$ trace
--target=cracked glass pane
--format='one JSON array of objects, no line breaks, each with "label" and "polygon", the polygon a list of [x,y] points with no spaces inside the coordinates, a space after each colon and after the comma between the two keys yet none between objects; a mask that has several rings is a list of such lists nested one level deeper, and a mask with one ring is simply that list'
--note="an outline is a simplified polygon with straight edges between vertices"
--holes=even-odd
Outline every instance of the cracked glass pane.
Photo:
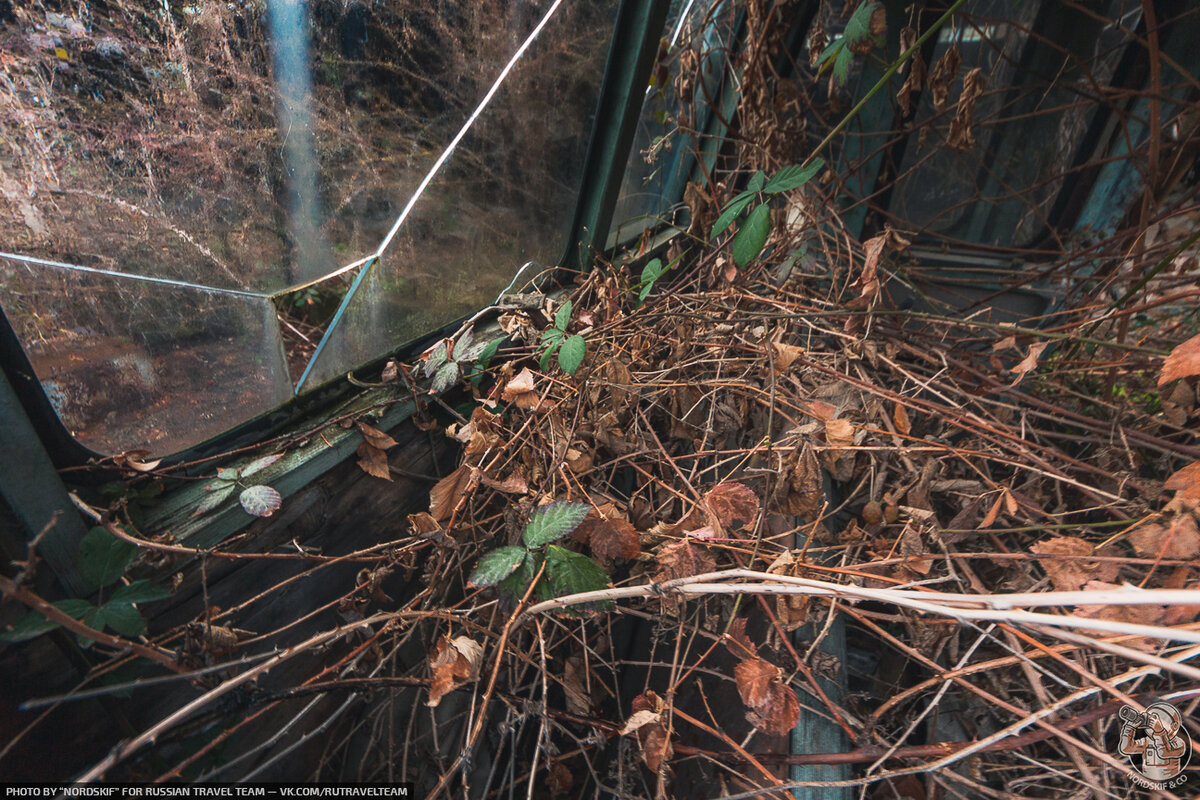
[{"label": "cracked glass pane", "polygon": [[286,401],[292,394],[273,304],[266,298],[195,290],[0,258],[0,302],[10,323],[24,347],[42,388],[68,430],[90,449],[108,454],[143,448],[160,457],[205,440]]},{"label": "cracked glass pane", "polygon": [[[302,390],[314,387],[466,313],[491,303],[527,260],[534,260],[552,267],[564,253],[575,210],[593,118],[603,76],[617,2],[564,3],[511,72],[492,101],[413,208],[380,260],[362,282],[313,364]],[[499,13],[488,34],[489,57],[475,96],[477,103],[544,12],[537,3],[517,3]],[[470,111],[455,110],[453,127],[439,127],[439,147],[448,145]]]}]

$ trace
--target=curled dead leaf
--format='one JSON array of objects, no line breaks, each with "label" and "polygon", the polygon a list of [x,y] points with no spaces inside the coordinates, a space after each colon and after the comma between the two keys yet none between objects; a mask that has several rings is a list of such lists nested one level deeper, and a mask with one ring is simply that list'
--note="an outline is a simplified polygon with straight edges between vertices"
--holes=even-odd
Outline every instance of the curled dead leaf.
[{"label": "curled dead leaf", "polygon": [[382,450],[386,450],[397,445],[397,443],[391,436],[376,428],[359,421],[355,425],[362,435],[365,441],[374,447]]},{"label": "curled dead leaf", "polygon": [[1049,346],[1050,342],[1036,342],[1030,346],[1024,359],[1009,371],[1016,373],[1016,377],[1010,386],[1014,387],[1019,384],[1028,373],[1036,370],[1038,365],[1038,360],[1045,349]]},{"label": "curled dead leaf", "polygon": [[1200,531],[1193,516],[1185,513],[1176,515],[1169,524],[1149,523],[1138,526],[1128,534],[1128,539],[1140,556],[1150,558],[1157,558],[1177,560],[1188,560],[1200,557]]},{"label": "curled dead leaf", "polygon": [[944,110],[949,97],[951,87],[955,80],[962,61],[961,54],[957,46],[953,46],[947,50],[935,64],[928,77],[928,82],[931,92],[933,104],[936,110],[940,111]]},{"label": "curled dead leaf", "polygon": [[478,482],[478,471],[468,465],[463,464],[437,483],[430,491],[430,513],[436,521],[441,522],[450,518],[456,508],[474,489]]},{"label": "curled dead leaf", "polygon": [[437,642],[429,660],[432,672],[432,678],[427,705],[435,708],[445,694],[461,685],[477,680],[483,655],[483,647],[468,637],[458,637],[452,640],[447,636],[443,636]]},{"label": "curled dead leaf", "polygon": [[389,481],[392,481],[387,454],[384,450],[372,445],[369,441],[365,440],[359,444],[356,452],[360,468],[369,475]]}]

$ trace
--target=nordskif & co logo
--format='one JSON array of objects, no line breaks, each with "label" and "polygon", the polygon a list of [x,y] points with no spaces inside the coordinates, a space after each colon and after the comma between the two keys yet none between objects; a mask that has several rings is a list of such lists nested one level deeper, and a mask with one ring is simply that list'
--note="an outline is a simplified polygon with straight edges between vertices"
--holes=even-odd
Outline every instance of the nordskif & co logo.
[{"label": "nordskif & co logo", "polygon": [[1149,705],[1143,713],[1130,706],[1123,706],[1118,714],[1124,722],[1117,751],[1131,760],[1135,774],[1134,781],[1145,788],[1161,790],[1178,786],[1187,781],[1187,776],[1182,774],[1189,762],[1192,752],[1191,740],[1180,713],[1173,705],[1160,701]]}]

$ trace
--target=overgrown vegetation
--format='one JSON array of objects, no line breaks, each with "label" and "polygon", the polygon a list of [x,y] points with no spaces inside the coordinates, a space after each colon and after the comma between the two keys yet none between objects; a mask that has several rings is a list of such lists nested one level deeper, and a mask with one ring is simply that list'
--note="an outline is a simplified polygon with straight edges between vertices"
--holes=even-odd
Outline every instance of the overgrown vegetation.
[{"label": "overgrown vegetation", "polygon": [[[878,2],[822,7],[807,33],[807,61],[783,58],[797,3],[742,3],[744,39],[725,66],[742,91],[735,117],[702,125],[713,36],[695,38],[655,75],[677,101],[669,142],[720,143],[687,190],[687,213],[663,221],[675,234],[655,248],[653,230],[569,283],[563,296],[495,312],[506,342],[484,341],[479,319],[409,364],[389,363],[374,386],[416,406],[413,428],[458,446],[456,465],[431,479],[428,507],[349,553],[319,538],[263,553],[250,545],[266,528],[212,550],[182,546],[166,531],[143,531],[118,502],[105,511],[102,527],[136,541],[143,552],[109,602],[181,559],[198,559],[202,587],[186,603],[189,621],[128,634],[126,650],[95,636],[86,688],[134,654],[191,676],[203,741],[170,736],[183,720],[153,716],[99,763],[76,766],[88,777],[217,778],[296,768],[313,780],[413,780],[428,797],[513,792],[552,797],[785,797],[847,788],[865,798],[1130,796],[1137,766],[1116,751],[1123,706],[1176,703],[1193,735],[1200,649],[1200,335],[1195,182],[1181,167],[1200,141],[1196,116],[1163,98],[1194,95],[1196,76],[1169,67],[1169,44],[1075,8],[1070,25],[1093,24],[1155,66],[1161,86],[1050,103],[1074,76],[1112,77],[1116,50],[1054,47],[1053,70],[1030,57],[1022,74],[1007,71],[1022,43],[1047,37],[1037,4],[1018,4],[1001,20],[956,11],[952,26],[972,36],[933,36],[943,12],[888,20]],[[262,445],[263,453],[301,447],[335,424],[359,431],[358,464],[374,493],[410,470],[405,447],[362,412]],[[1064,232],[1075,177],[1123,161],[1144,180],[1122,218]],[[231,607],[208,603],[205,567],[220,557],[258,565],[287,556],[303,569],[275,586],[247,586]],[[334,602],[315,612],[298,608],[274,630],[240,631],[245,618],[351,562]],[[1076,152],[1081,125],[1108,121],[1119,157]],[[799,725],[823,729],[824,747],[793,753],[786,738]],[[182,481],[186,473],[128,464],[130,481]],[[49,613],[29,588],[5,578],[5,594]],[[1042,158],[1025,133],[1051,130],[1055,158]],[[828,138],[869,112],[880,130]],[[215,473],[229,498],[251,467]],[[858,79],[859,95],[881,84],[876,108],[846,102]],[[284,660],[318,654],[300,673],[278,678]],[[1160,121],[1144,142],[1131,132],[1139,115]],[[313,613],[323,628],[302,637],[292,629]],[[712,7],[712,24],[725,33],[742,28]],[[39,722],[0,750],[4,765]],[[256,738],[252,728],[268,712],[279,726]],[[1157,25],[1185,25],[1200,12],[1191,8]],[[253,678],[257,689],[224,702]],[[1176,135],[1158,136],[1168,115]]]}]

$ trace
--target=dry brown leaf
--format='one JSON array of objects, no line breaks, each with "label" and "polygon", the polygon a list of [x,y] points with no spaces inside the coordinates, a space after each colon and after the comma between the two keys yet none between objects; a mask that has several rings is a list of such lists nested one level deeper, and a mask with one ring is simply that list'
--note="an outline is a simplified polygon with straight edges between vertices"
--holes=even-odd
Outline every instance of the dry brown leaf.
[{"label": "dry brown leaf", "polygon": [[954,82],[961,64],[961,53],[956,45],[947,50],[934,66],[928,78],[928,82],[931,92],[933,105],[938,112],[944,110],[948,99],[951,87]]},{"label": "dry brown leaf", "polygon": [[482,484],[498,491],[510,494],[528,494],[529,488],[520,468],[518,467],[506,478],[500,482],[481,474],[480,481]]},{"label": "dry brown leaf", "polygon": [[1175,347],[1165,359],[1157,384],[1159,388],[1173,380],[1184,378],[1200,374],[1200,335],[1197,335]]},{"label": "dry brown leaf", "polygon": [[654,577],[656,583],[711,572],[715,569],[715,561],[706,548],[688,541],[670,542],[659,549],[655,557],[658,567]]},{"label": "dry brown leaf", "polygon": [[620,511],[612,503],[607,503],[591,510],[581,525],[573,532],[572,537],[589,547],[594,554],[609,561],[620,559],[633,560],[641,553],[641,537],[635,527],[621,515]]},{"label": "dry brown leaf", "polygon": [[769,688],[767,699],[758,707],[748,713],[747,718],[755,727],[771,735],[788,735],[798,724],[801,708],[797,695],[790,687],[779,683],[773,683]]},{"label": "dry brown leaf", "polygon": [[431,514],[425,512],[417,512],[408,516],[409,525],[414,535],[420,538],[435,539],[440,538],[443,534],[441,527]]},{"label": "dry brown leaf", "polygon": [[723,482],[710,489],[705,496],[705,503],[723,529],[730,530],[749,527],[757,521],[760,503],[757,496],[749,487],[737,482]]},{"label": "dry brown leaf", "polygon": [[[1164,624],[1168,611],[1167,607],[1158,605],[1080,605],[1075,608],[1075,615],[1080,617],[1113,621],[1139,625],[1160,625]],[[1148,652],[1156,650],[1161,643],[1153,639],[1138,637],[1123,644]],[[1122,589],[1119,585],[1098,580],[1091,580],[1081,588],[1087,591],[1116,591]]]},{"label": "dry brown leaf", "polygon": [[436,644],[434,652],[429,656],[432,678],[427,706],[436,707],[444,695],[455,688],[478,679],[484,649],[468,637],[458,637],[452,640],[447,636],[442,636]]},{"label": "dry brown leaf", "polygon": [[781,343],[772,343],[772,355],[776,371],[782,373],[787,372],[796,360],[804,355],[806,351],[803,347]]},{"label": "dry brown leaf", "polygon": [[734,676],[739,693],[744,703],[753,710],[764,703],[768,697],[768,687],[780,678],[780,670],[775,666],[762,658],[751,658],[742,661],[737,664],[734,671]]},{"label": "dry brown leaf", "polygon": [[385,450],[376,447],[365,440],[359,444],[356,452],[358,456],[358,464],[363,471],[372,476],[389,481],[392,480],[389,467],[388,458]]},{"label": "dry brown leaf", "polygon": [[149,472],[153,470],[161,463],[162,459],[144,460],[146,456],[150,456],[150,451],[145,449],[132,449],[116,455],[112,458],[115,464],[132,469],[138,472]]},{"label": "dry brown leaf", "polygon": [[992,349],[993,353],[1016,347],[1016,336],[1008,336],[999,340],[993,344]]},{"label": "dry brown leaf", "polygon": [[978,528],[982,529],[991,527],[996,522],[1003,507],[1003,491],[996,498],[983,520],[979,523]]},{"label": "dry brown leaf", "polygon": [[[908,70],[905,81],[897,95],[897,101],[903,117],[909,117],[911,110],[911,102],[912,94],[922,88],[927,76],[927,68],[919,49],[913,52],[908,63],[904,68]],[[906,52],[914,45],[918,36],[917,31],[911,27],[905,26],[900,33],[900,52]]]},{"label": "dry brown leaf", "polygon": [[946,143],[947,148],[958,150],[969,150],[975,147],[977,143],[972,130],[974,119],[976,101],[982,94],[987,83],[982,68],[977,67],[969,71],[963,80],[963,88],[957,105],[956,116],[951,122]]},{"label": "dry brown leaf", "polygon": [[648,709],[643,709],[633,713],[626,721],[620,732],[622,736],[635,732],[647,725],[661,721],[661,715],[655,711]]},{"label": "dry brown leaf", "polygon": [[1180,499],[1192,505],[1200,504],[1200,462],[1195,462],[1180,469],[1167,478],[1163,485],[1165,490],[1176,491]]},{"label": "dry brown leaf", "polygon": [[[642,748],[644,762],[652,771],[657,772],[664,761],[671,758],[673,751],[667,731],[661,722],[652,722],[638,727],[636,731]],[[644,711],[650,711],[660,715],[663,708],[663,702],[652,690],[634,698],[631,706],[634,717]]]},{"label": "dry brown leaf", "polygon": [[[1048,558],[1038,560],[1054,587],[1060,591],[1074,591],[1079,589],[1091,580],[1110,581],[1115,579],[1119,570],[1119,563],[1114,561],[1091,561],[1080,558],[1063,559]],[[1110,551],[1105,548],[1095,552],[1092,544],[1082,539],[1074,537],[1059,537],[1034,544],[1030,549],[1034,554],[1050,556],[1075,556],[1112,555]]]},{"label": "dry brown leaf", "polygon": [[585,669],[582,657],[574,655],[566,659],[563,665],[562,685],[564,690],[567,712],[581,716],[588,716],[592,714],[591,700],[585,687]]},{"label": "dry brown leaf", "polygon": [[811,445],[805,444],[802,448],[796,447],[788,457],[784,467],[785,480],[777,481],[772,497],[778,511],[785,514],[797,515],[806,520],[811,520],[819,513],[824,497],[824,487],[819,462]]},{"label": "dry brown leaf", "polygon": [[843,448],[853,445],[854,429],[852,425],[848,420],[841,418],[826,420],[825,431],[826,441],[835,448]]},{"label": "dry brown leaf", "polygon": [[593,464],[593,458],[589,453],[573,448],[568,448],[565,455],[565,461],[568,467],[573,473],[578,474],[585,472],[591,468]]},{"label": "dry brown leaf", "polygon": [[1030,346],[1024,359],[1016,366],[1010,369],[1011,372],[1016,373],[1016,377],[1010,387],[1014,387],[1019,384],[1026,374],[1037,369],[1038,364],[1038,360],[1041,354],[1051,342],[1036,342]]},{"label": "dry brown leaf", "polygon": [[[1200,616],[1200,605],[1181,605],[1167,606],[1162,622],[1166,626],[1172,626],[1190,623]],[[1194,582],[1184,587],[1178,587],[1193,590],[1200,589],[1200,582]]]},{"label": "dry brown leaf", "polygon": [[397,445],[397,443],[391,436],[376,428],[361,422],[356,422],[356,426],[362,435],[365,441],[374,447],[382,450],[386,450]]},{"label": "dry brown leaf", "polygon": [[449,519],[458,505],[473,488],[478,481],[478,472],[468,465],[463,464],[436,484],[430,491],[430,512],[434,519],[440,522]]},{"label": "dry brown leaf", "polygon": [[518,408],[531,409],[537,407],[539,398],[535,390],[535,377],[532,371],[527,367],[507,382],[501,393],[501,399],[505,402],[514,403]]},{"label": "dry brown leaf", "polygon": [[897,431],[903,435],[907,436],[911,431],[911,423],[909,415],[904,405],[896,403],[894,407],[893,418]]},{"label": "dry brown leaf", "polygon": [[1191,514],[1177,514],[1169,525],[1150,523],[1139,526],[1128,534],[1128,539],[1140,556],[1150,558],[1157,558],[1177,560],[1188,560],[1200,557],[1200,532]]},{"label": "dry brown leaf", "polygon": [[547,785],[550,790],[552,797],[558,797],[567,794],[573,786],[574,779],[571,771],[561,760],[556,760],[548,767]]}]

